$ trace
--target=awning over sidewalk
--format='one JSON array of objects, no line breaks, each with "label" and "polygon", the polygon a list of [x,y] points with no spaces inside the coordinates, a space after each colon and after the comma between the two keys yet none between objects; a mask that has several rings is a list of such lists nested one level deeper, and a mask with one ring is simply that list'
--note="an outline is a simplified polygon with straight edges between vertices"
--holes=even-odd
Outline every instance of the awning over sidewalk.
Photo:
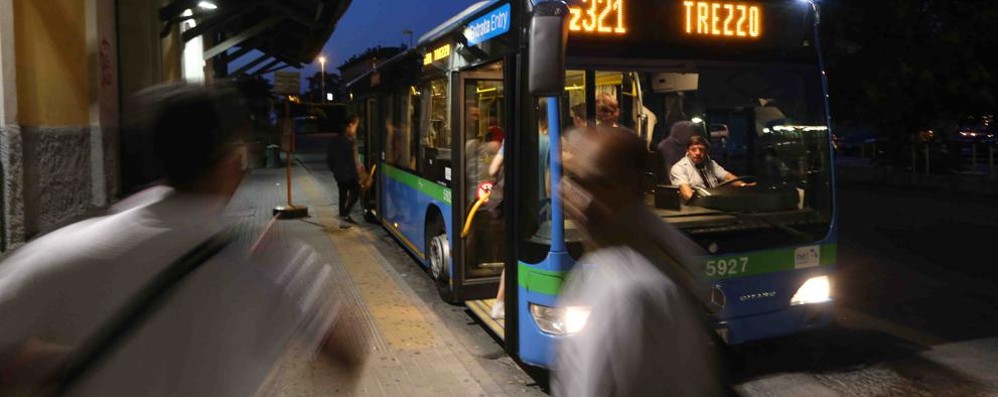
[{"label": "awning over sidewalk", "polygon": [[[338,21],[349,7],[351,0],[174,0],[160,8],[160,20],[164,22],[163,36],[168,35],[172,25],[190,18],[197,18],[197,26],[182,33],[182,38],[185,42],[208,33],[221,35],[219,40],[203,52],[205,61],[223,55],[226,62],[231,62],[255,49],[264,54],[246,64],[233,74],[244,73],[258,66],[252,74],[257,75],[289,66],[298,68],[304,63],[312,62],[333,32]],[[185,10],[191,10],[194,15],[185,15]]]}]

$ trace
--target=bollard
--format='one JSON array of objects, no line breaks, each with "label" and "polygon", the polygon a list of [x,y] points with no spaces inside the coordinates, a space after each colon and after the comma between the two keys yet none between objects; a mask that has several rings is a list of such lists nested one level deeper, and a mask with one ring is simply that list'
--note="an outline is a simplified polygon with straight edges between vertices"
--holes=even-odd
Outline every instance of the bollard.
[{"label": "bollard", "polygon": [[913,145],[912,143],[911,148],[912,157],[911,155],[911,171],[912,185],[916,184],[917,180],[917,150],[914,143]]},{"label": "bollard", "polygon": [[972,173],[977,173],[977,159],[976,142],[975,142],[971,144],[972,148],[972,162],[971,160],[972,168]]},{"label": "bollard", "polygon": [[929,151],[929,147],[927,144],[924,146],[925,166],[925,174],[928,175],[930,174],[930,160]]},{"label": "bollard", "polygon": [[992,179],[994,179],[994,154],[995,150],[994,146],[990,146],[989,149],[989,158],[988,162],[989,176]]}]

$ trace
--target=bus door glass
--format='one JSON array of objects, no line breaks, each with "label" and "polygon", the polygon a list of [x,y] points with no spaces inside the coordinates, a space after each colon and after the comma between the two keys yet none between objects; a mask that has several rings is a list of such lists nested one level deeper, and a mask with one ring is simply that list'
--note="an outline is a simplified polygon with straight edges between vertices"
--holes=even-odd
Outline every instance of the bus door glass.
[{"label": "bus door glass", "polygon": [[377,126],[379,121],[380,115],[377,99],[373,97],[367,100],[366,107],[367,108],[366,117],[360,119],[360,124],[358,128],[356,140],[358,147],[358,152],[361,163],[367,165],[370,158],[367,151],[369,146],[368,137],[372,135],[371,132],[378,131]]},{"label": "bus door glass", "polygon": [[466,269],[465,278],[476,278],[498,276],[503,269],[503,253],[505,236],[503,218],[499,210],[488,204],[479,204],[477,211],[472,212],[477,201],[499,180],[502,173],[504,142],[507,129],[501,63],[495,63],[461,75],[463,101],[461,110],[464,145],[465,173],[463,203],[467,216],[472,218],[468,234],[464,239]]}]

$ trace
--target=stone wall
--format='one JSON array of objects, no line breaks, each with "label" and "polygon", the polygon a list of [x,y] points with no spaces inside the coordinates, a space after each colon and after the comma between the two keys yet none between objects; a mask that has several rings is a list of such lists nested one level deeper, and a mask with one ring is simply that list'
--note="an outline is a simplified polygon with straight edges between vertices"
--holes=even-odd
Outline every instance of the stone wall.
[{"label": "stone wall", "polygon": [[90,128],[84,127],[22,127],[25,187],[25,230],[28,237],[47,231],[83,216],[93,209],[92,192]]},{"label": "stone wall", "polygon": [[24,181],[21,130],[15,125],[9,124],[0,128],[0,166],[3,172],[3,184],[2,189],[3,193],[2,204],[3,212],[0,216],[3,221],[2,241],[0,241],[0,251],[13,247],[25,240],[25,219],[23,193]]}]

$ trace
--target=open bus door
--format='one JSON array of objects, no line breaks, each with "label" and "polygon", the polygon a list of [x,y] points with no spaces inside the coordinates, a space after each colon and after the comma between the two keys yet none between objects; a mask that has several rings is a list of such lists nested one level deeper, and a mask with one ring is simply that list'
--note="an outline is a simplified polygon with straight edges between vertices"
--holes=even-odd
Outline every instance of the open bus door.
[{"label": "open bus door", "polygon": [[[512,75],[528,77],[528,86],[530,97],[543,97],[547,102],[547,114],[539,114],[537,118],[546,118],[550,137],[549,154],[549,167],[551,206],[551,243],[548,255],[540,267],[554,269],[571,267],[572,260],[568,253],[564,237],[564,227],[559,188],[561,173],[561,164],[559,100],[565,89],[565,52],[568,33],[567,17],[569,13],[566,4],[559,2],[541,2],[534,7],[531,22],[527,74],[516,73]],[[505,320],[492,318],[490,312],[494,299],[473,300],[466,302],[470,310],[497,335],[505,340],[507,353],[517,359],[527,358],[528,363],[539,361],[522,353],[538,346],[536,339],[523,333],[524,327],[534,327],[526,296],[521,296],[518,275],[520,271],[518,258],[513,255],[505,265],[507,271],[502,274],[506,313]],[[511,232],[515,233],[515,211],[507,211],[504,217]],[[506,172],[506,176],[512,178],[517,176],[512,172]],[[514,91],[522,86],[518,81],[514,86]],[[531,172],[525,169],[516,173]],[[507,240],[515,243],[515,238]],[[523,113],[516,117],[525,117]]]},{"label": "open bus door", "polygon": [[365,168],[367,175],[360,175],[362,187],[360,204],[365,218],[368,222],[377,223],[378,203],[378,189],[375,177],[377,165],[381,157],[381,146],[378,138],[382,136],[383,121],[382,114],[391,114],[391,109],[384,106],[385,100],[372,97],[363,102],[364,110],[363,115],[359,115],[361,119],[361,125],[358,131],[358,151]]},{"label": "open bus door", "polygon": [[459,73],[457,78],[459,92],[455,97],[462,133],[456,152],[462,153],[462,180],[456,183],[455,197],[461,208],[459,219],[464,219],[459,228],[460,246],[459,266],[455,266],[455,282],[461,287],[460,296],[472,310],[485,309],[485,314],[482,318],[497,335],[502,336],[502,324],[491,318],[488,313],[494,300],[505,263],[506,226],[502,214],[488,203],[492,188],[500,178],[502,169],[495,173],[490,168],[501,165],[503,145],[508,128],[508,113],[503,76],[503,61],[497,61],[472,70]]}]

